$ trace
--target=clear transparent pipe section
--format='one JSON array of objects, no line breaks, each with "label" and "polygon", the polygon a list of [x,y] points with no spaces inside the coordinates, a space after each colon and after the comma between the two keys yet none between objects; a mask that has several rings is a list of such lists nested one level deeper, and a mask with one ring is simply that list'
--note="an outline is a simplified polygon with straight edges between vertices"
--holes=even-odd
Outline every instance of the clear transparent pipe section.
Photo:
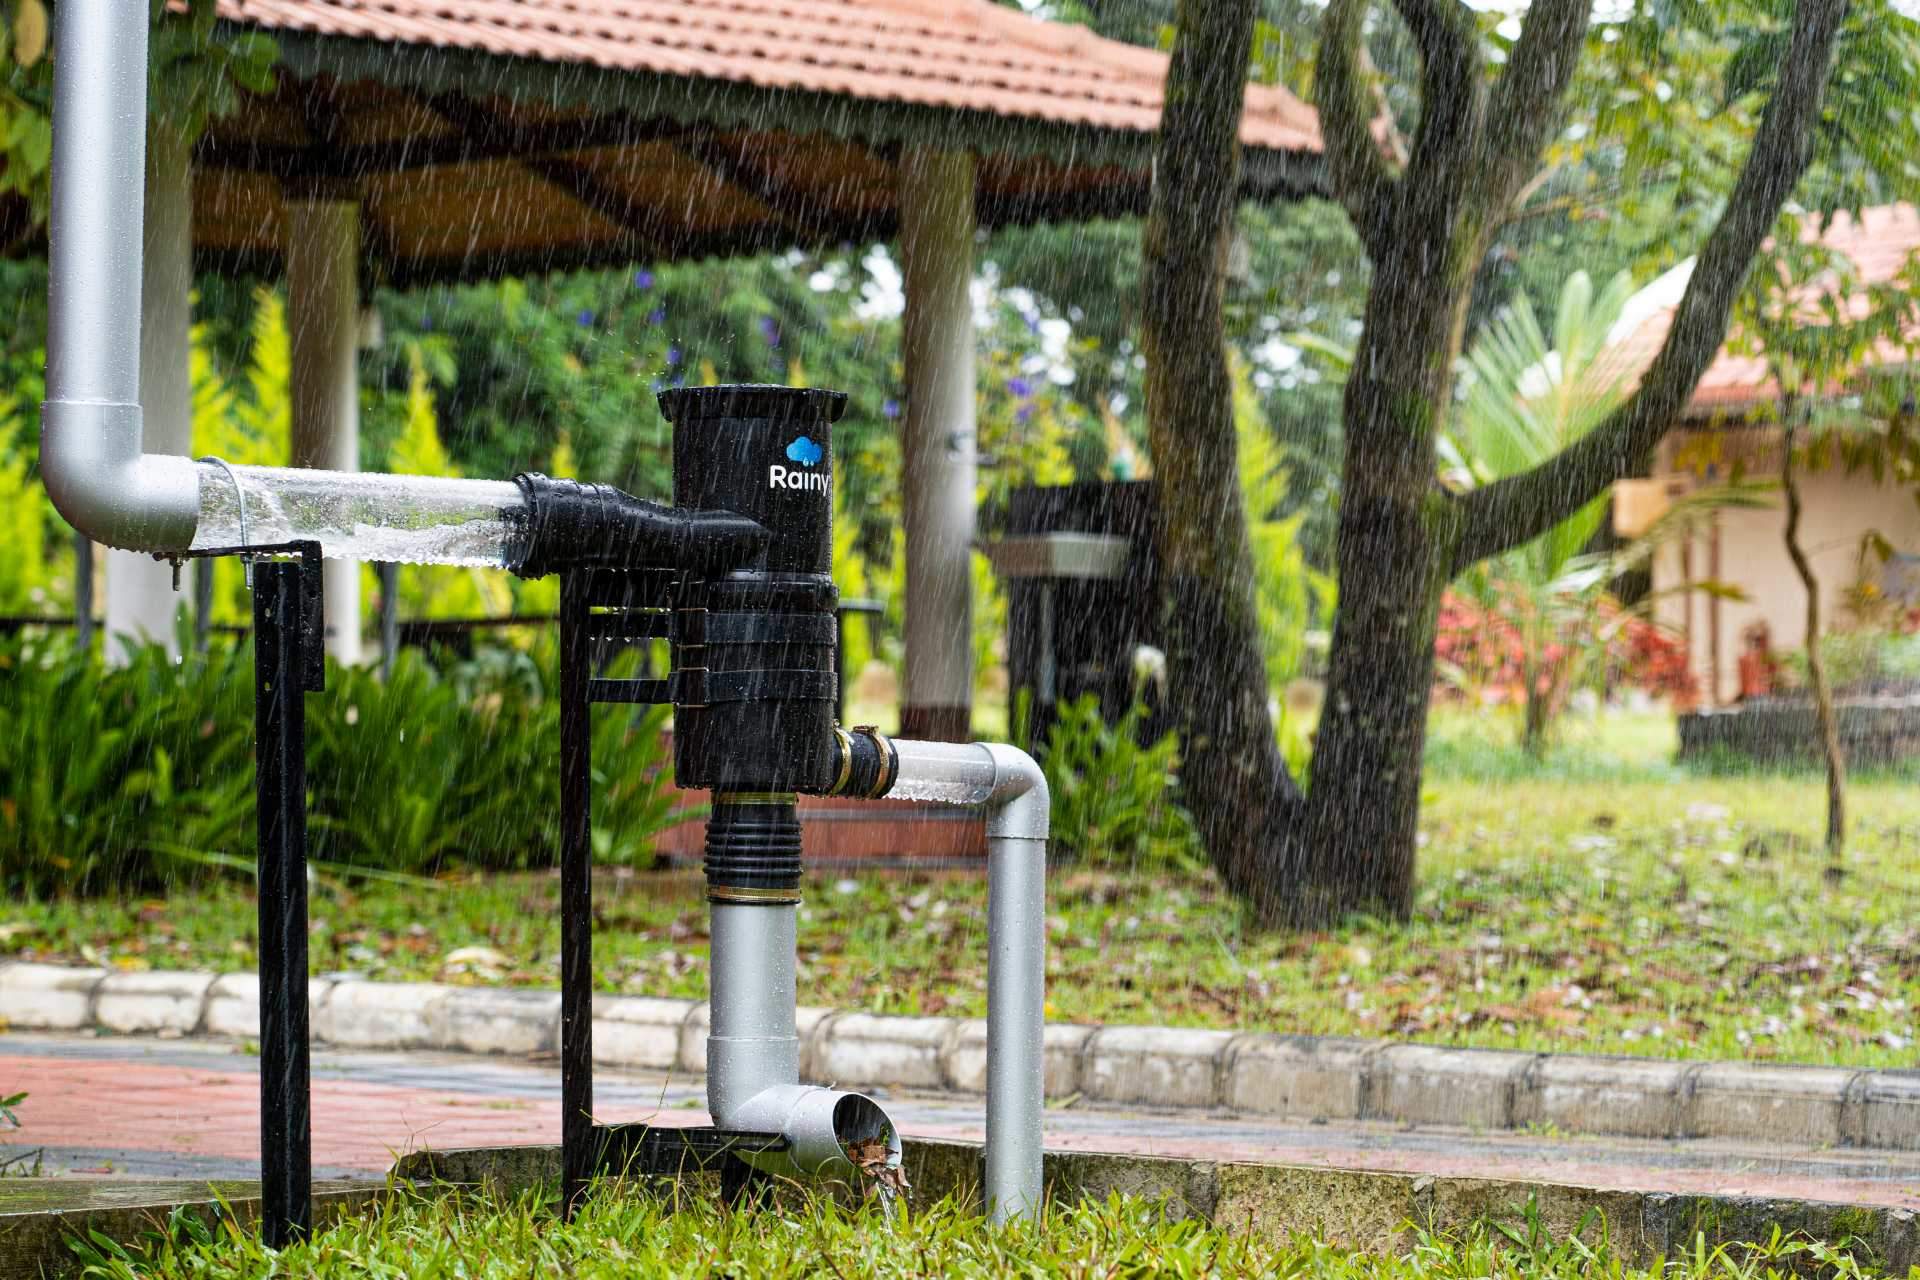
[{"label": "clear transparent pipe section", "polygon": [[191,546],[193,550],[314,540],[328,559],[510,568],[521,554],[527,502],[518,486],[511,482],[228,465],[204,461],[197,464],[199,516]]}]

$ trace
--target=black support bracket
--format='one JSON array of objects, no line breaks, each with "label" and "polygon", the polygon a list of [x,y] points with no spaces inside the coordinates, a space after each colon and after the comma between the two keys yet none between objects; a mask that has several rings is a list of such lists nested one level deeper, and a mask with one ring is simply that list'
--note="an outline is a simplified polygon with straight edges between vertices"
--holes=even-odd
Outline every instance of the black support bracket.
[{"label": "black support bracket", "polygon": [[260,1034],[262,1231],[266,1244],[279,1249],[311,1232],[311,1088],[309,1022],[305,694],[325,689],[323,551],[316,541],[203,549],[169,559],[236,558],[251,564],[254,614],[258,929]]}]

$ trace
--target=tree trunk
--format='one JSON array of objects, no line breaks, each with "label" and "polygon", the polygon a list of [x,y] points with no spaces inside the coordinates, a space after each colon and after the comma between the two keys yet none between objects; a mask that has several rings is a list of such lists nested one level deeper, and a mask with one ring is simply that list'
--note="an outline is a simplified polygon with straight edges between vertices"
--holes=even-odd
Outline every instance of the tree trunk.
[{"label": "tree trunk", "polygon": [[1237,199],[1238,131],[1251,48],[1253,0],[1181,0],[1156,155],[1156,175],[1144,238],[1142,341],[1147,360],[1147,414],[1156,493],[1155,538],[1165,580],[1169,703],[1182,732],[1181,794],[1226,885],[1265,912],[1277,886],[1271,851],[1292,829],[1301,802],[1274,740],[1255,601],[1250,537],[1238,483],[1231,378],[1222,324],[1226,250]]},{"label": "tree trunk", "polygon": [[1457,210],[1435,209],[1423,233],[1378,256],[1363,334],[1342,403],[1346,445],[1336,553],[1340,595],[1302,839],[1286,850],[1290,899],[1283,918],[1300,927],[1319,927],[1355,909],[1402,917],[1411,911],[1422,761],[1434,668],[1434,645],[1440,597],[1450,579],[1457,525],[1451,500],[1435,484],[1435,443],[1446,406],[1479,237],[1461,232]]},{"label": "tree trunk", "polygon": [[1834,704],[1821,649],[1821,613],[1818,580],[1798,537],[1803,506],[1793,460],[1796,406],[1791,398],[1785,400],[1782,481],[1786,507],[1785,546],[1806,591],[1805,648],[1827,776],[1827,817],[1826,846],[1829,859],[1828,878],[1837,878],[1842,872],[1845,842],[1845,765]]},{"label": "tree trunk", "polygon": [[1524,721],[1522,742],[1523,748],[1530,757],[1537,760],[1545,757],[1553,694],[1552,688],[1543,691],[1539,686],[1540,675],[1528,665],[1523,692]]}]

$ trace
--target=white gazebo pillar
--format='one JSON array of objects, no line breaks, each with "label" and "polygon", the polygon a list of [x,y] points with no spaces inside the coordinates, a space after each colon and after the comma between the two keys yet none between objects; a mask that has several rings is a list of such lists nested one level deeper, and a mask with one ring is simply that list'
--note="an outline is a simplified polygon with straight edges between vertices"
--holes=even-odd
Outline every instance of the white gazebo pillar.
[{"label": "white gazebo pillar", "polygon": [[[359,344],[359,205],[354,199],[288,193],[287,309],[291,360],[292,466],[355,472],[359,471],[357,356]],[[361,660],[360,566],[353,561],[329,560],[324,563],[326,652],[344,664]]]},{"label": "white gazebo pillar", "polygon": [[905,651],[901,733],[908,738],[959,741],[970,739],[972,687],[972,551],[975,528],[976,445],[974,324],[971,291],[975,227],[974,168],[970,154],[912,147],[904,153],[900,174],[900,241],[905,300],[902,341],[905,378],[902,487],[906,546]]},{"label": "white gazebo pillar", "polygon": [[[146,163],[139,391],[142,408],[144,450],[150,453],[188,455],[192,447],[192,400],[190,366],[191,291],[193,282],[190,144],[163,118],[155,118],[149,132]],[[105,656],[110,664],[124,663],[128,644],[159,641],[177,656],[176,616],[188,596],[174,591],[172,567],[146,554],[109,549],[105,558]]]}]

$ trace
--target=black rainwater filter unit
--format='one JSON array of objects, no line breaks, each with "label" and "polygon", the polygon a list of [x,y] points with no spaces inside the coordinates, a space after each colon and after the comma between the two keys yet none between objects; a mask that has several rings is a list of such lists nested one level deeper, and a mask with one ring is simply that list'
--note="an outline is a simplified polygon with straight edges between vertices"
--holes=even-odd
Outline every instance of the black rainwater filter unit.
[{"label": "black rainwater filter unit", "polygon": [[[520,478],[530,502],[526,562],[535,572],[561,571],[561,1028],[563,1209],[572,1214],[596,1173],[617,1172],[675,1176],[695,1168],[719,1168],[724,1194],[735,1203],[765,1177],[741,1156],[786,1149],[782,1133],[594,1124],[592,1116],[591,704],[673,704],[676,784],[712,791],[705,846],[708,897],[715,905],[784,907],[799,900],[802,858],[797,793],[881,796],[898,773],[897,752],[877,730],[837,728],[837,592],[832,581],[832,427],[847,405],[843,393],[778,386],[720,386],[669,390],[660,396],[662,412],[674,426],[674,506],[661,507],[606,488],[531,476]],[[602,678],[596,669],[595,640],[667,639],[673,646],[667,679]]]},{"label": "black rainwater filter unit", "polygon": [[675,778],[680,786],[709,788],[714,795],[705,846],[709,895],[718,901],[796,901],[801,876],[800,833],[794,793],[830,790],[843,758],[836,751],[836,589],[832,580],[832,426],[847,406],[845,393],[789,387],[748,385],[677,389],[661,394],[662,413],[674,424],[674,501],[680,509],[728,511],[752,520],[770,533],[762,555],[738,567],[688,582],[675,619]]}]

